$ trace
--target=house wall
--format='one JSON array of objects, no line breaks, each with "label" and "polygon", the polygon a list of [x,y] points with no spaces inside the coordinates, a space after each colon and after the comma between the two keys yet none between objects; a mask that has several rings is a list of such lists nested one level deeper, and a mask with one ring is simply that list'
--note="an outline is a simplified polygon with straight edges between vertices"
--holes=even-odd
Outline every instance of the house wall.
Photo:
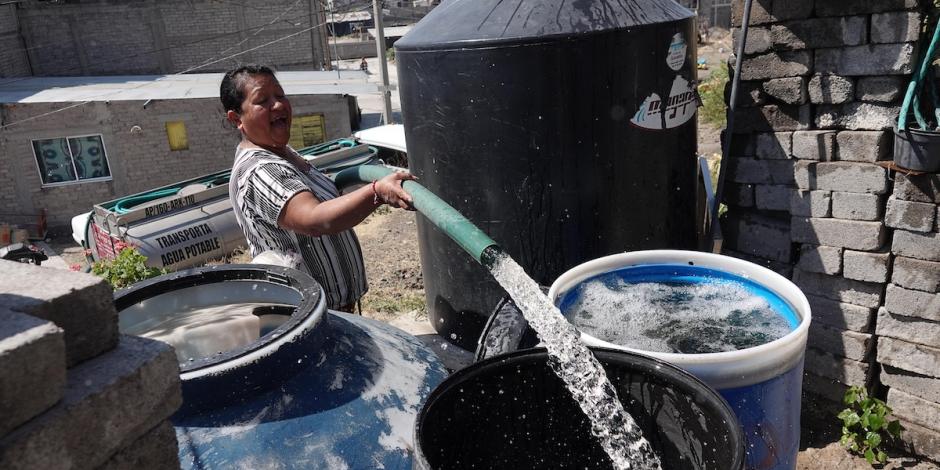
[{"label": "house wall", "polygon": [[19,33],[17,18],[17,11],[14,4],[0,6],[0,78],[10,77],[27,76],[31,74],[26,52],[26,48]]}]

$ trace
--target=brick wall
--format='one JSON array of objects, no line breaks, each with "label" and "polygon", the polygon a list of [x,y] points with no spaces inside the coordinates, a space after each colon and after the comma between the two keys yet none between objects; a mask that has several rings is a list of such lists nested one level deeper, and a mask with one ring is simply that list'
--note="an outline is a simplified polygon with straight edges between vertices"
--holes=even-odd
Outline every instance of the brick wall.
[{"label": "brick wall", "polygon": [[[226,121],[218,98],[183,100],[154,100],[145,107],[141,101],[94,102],[53,114],[19,125],[0,130],[0,188],[0,203],[9,211],[32,215],[45,208],[51,225],[67,225],[72,216],[91,210],[93,205],[126,195],[229,168],[240,136]],[[61,137],[101,133],[112,176],[112,181],[79,183],[43,188],[31,144],[36,139]],[[295,114],[324,113],[327,140],[351,135],[348,100],[344,95],[294,95],[291,100]],[[64,103],[4,105],[0,109],[4,122],[15,122],[62,108]],[[166,121],[181,121],[185,122],[189,144],[188,150],[170,151],[165,128]]]},{"label": "brick wall", "polygon": [[[754,0],[743,65],[728,177],[724,201],[730,209],[723,223],[727,253],[766,265],[789,277],[808,295],[813,311],[803,390],[838,401],[847,385],[863,385],[886,399],[908,428],[907,439],[916,452],[936,460],[940,459],[940,386],[940,239],[937,222],[940,198],[940,175],[906,176],[877,164],[893,158],[893,130],[910,74],[916,63],[924,2],[913,0],[856,0],[837,2],[805,0]],[[744,1],[734,2],[733,21],[740,25]]]},{"label": "brick wall", "polygon": [[11,4],[0,6],[0,78],[24,76],[31,75],[25,47],[19,33],[16,6]]}]

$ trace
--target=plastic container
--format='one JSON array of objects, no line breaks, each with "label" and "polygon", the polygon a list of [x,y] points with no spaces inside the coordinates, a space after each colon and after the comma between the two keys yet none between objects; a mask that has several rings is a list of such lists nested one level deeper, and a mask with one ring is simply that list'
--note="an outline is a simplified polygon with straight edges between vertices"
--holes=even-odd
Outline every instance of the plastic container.
[{"label": "plastic container", "polygon": [[219,347],[220,352],[201,357],[181,358],[182,406],[172,419],[177,435],[181,468],[409,468],[412,464],[413,422],[425,397],[448,373],[435,355],[412,336],[383,323],[326,309],[321,287],[305,273],[285,268],[260,265],[229,265],[195,269],[153,278],[115,294],[121,331],[158,330],[179,311],[198,307],[269,302],[277,307],[255,309],[262,325],[255,340],[233,346],[224,338],[229,332],[246,330],[232,327],[223,308],[207,326],[209,330],[178,336],[193,342],[188,349]]},{"label": "plastic container", "polygon": [[[595,469],[610,468],[609,459],[591,435],[589,422],[547,363],[547,353],[541,349],[529,349],[487,359],[456,372],[434,390],[421,411],[416,428],[416,469],[515,469],[566,468]],[[716,393],[690,374],[656,359],[618,350],[594,349],[594,353],[603,365],[627,411],[634,417],[662,461],[664,469],[742,469],[744,462],[744,443],[741,429],[726,402]]]},{"label": "plastic container", "polygon": [[895,127],[894,154],[894,163],[905,169],[932,173],[940,171],[940,132],[931,132],[918,129],[906,129],[902,131]]},{"label": "plastic container", "polygon": [[750,262],[715,254],[673,250],[653,250],[613,255],[593,260],[573,268],[558,278],[550,288],[549,297],[557,302],[566,292],[585,280],[599,274],[630,266],[645,265],[692,265],[714,269],[750,279],[774,292],[790,305],[800,319],[796,328],[786,335],[772,342],[737,351],[702,354],[681,354],[641,351],[607,342],[583,333],[582,340],[590,346],[613,348],[645,354],[677,366],[691,373],[719,392],[728,402],[743,427],[747,444],[747,469],[794,469],[799,448],[801,390],[804,354],[811,317],[810,307],[804,294],[791,282],[778,274]]}]

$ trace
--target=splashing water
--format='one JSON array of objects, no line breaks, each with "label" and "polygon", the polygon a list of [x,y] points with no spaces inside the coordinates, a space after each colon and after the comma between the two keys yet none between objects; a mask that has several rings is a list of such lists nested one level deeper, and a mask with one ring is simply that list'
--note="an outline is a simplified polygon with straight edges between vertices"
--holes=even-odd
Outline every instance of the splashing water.
[{"label": "splashing water", "polygon": [[537,332],[548,352],[550,366],[565,383],[569,391],[591,422],[591,432],[598,440],[617,470],[639,469],[650,470],[661,470],[661,465],[650,444],[642,435],[642,431],[633,419],[624,409],[601,364],[580,339],[578,331],[563,316],[517,263],[505,254],[500,253],[495,256],[490,269],[493,276],[509,294],[531,325]]}]

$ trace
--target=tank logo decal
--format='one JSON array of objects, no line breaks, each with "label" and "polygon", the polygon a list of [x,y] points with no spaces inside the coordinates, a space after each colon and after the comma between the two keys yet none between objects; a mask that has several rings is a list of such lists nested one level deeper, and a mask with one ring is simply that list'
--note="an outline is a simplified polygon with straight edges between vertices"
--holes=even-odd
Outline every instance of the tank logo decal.
[{"label": "tank logo decal", "polygon": [[158,204],[153,205],[145,208],[145,216],[148,217],[163,214],[170,211],[192,205],[196,203],[195,195],[188,195],[181,198],[175,199]]},{"label": "tank logo decal", "polygon": [[209,239],[204,240],[161,254],[161,262],[164,267],[184,261],[195,256],[203,255],[221,249],[221,243],[218,237],[214,237]]},{"label": "tank logo decal", "polygon": [[678,71],[684,64],[686,60],[687,44],[682,33],[676,33],[673,37],[668,49],[666,60],[667,65],[673,70]]},{"label": "tank logo decal", "polygon": [[630,121],[634,125],[646,129],[655,130],[670,129],[683,125],[694,116],[697,109],[697,102],[695,94],[690,82],[677,75],[674,80],[668,101],[665,107],[665,127],[663,127],[662,100],[658,94],[653,93],[646,98]]}]

